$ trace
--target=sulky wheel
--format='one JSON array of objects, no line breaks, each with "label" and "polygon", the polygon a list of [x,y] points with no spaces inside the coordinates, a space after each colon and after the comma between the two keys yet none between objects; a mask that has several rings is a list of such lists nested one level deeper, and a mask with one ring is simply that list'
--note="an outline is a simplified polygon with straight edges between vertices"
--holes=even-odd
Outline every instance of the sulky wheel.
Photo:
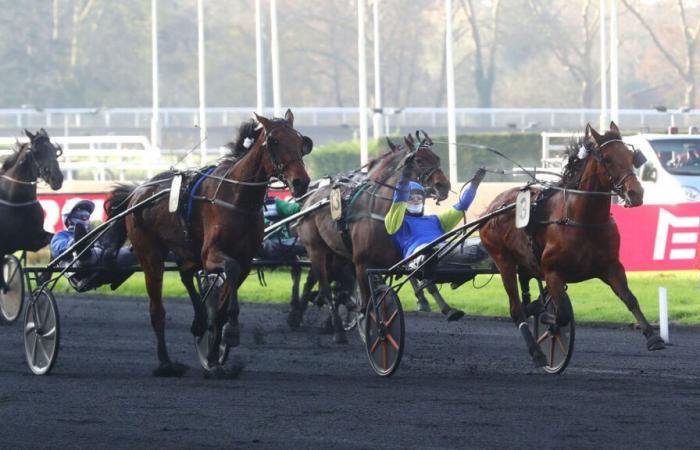
[{"label": "sulky wheel", "polygon": [[566,326],[562,326],[547,323],[546,316],[552,317],[556,317],[556,308],[551,296],[547,295],[542,309],[548,314],[538,314],[535,319],[535,325],[534,329],[537,342],[545,356],[547,363],[543,368],[546,372],[554,374],[562,373],[566,368],[570,360],[574,350],[575,330],[575,325],[573,309],[568,298],[566,298],[567,306],[571,312],[571,320]]},{"label": "sulky wheel", "polygon": [[381,376],[390,376],[398,369],[404,349],[405,333],[404,315],[400,301],[393,289],[385,285],[378,285],[374,292],[375,296],[367,305],[364,323],[366,339],[365,344],[370,363],[374,371]]},{"label": "sulky wheel", "polygon": [[22,309],[24,298],[24,278],[21,266],[19,260],[13,255],[5,255],[3,259],[1,268],[6,286],[5,288],[0,288],[0,322],[12,323],[18,319]]},{"label": "sulky wheel", "polygon": [[[195,337],[195,345],[200,363],[204,369],[209,369],[207,357],[210,344],[211,330],[207,329],[201,337]],[[229,348],[222,341],[219,346],[219,363],[223,366],[228,358],[229,352]]]},{"label": "sulky wheel", "polygon": [[25,354],[28,366],[33,373],[37,375],[49,374],[57,358],[59,349],[60,325],[57,305],[54,296],[50,291],[43,289],[37,289],[32,295],[32,300],[26,309],[24,319],[24,333]]}]

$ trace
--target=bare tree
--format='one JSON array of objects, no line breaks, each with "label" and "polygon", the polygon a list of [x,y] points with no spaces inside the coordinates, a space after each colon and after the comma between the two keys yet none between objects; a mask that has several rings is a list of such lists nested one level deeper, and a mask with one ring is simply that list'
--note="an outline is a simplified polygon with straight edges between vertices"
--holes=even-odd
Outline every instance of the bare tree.
[{"label": "bare tree", "polygon": [[492,33],[490,44],[485,43],[483,25],[479,20],[473,5],[473,0],[460,0],[461,5],[466,14],[470,29],[473,43],[475,47],[473,57],[473,71],[475,86],[477,94],[477,105],[480,107],[492,107],[492,96],[495,77],[495,60],[499,34],[498,26],[499,22],[500,0],[493,0],[491,6],[491,11],[489,19],[489,23]]},{"label": "bare tree", "polygon": [[[70,54],[70,66],[75,67],[77,63],[78,45],[78,38],[79,28],[81,24],[87,17],[94,3],[94,0],[87,0],[83,3],[77,0],[75,0],[73,8],[72,27]],[[58,7],[55,4],[56,12]]]},{"label": "bare tree", "polygon": [[[598,15],[591,16],[593,8],[593,0],[586,0],[580,14],[581,22],[580,27],[574,26],[582,32],[574,34],[577,40],[573,43],[566,28],[571,28],[572,23],[564,23],[561,12],[553,10],[551,0],[528,0],[532,12],[543,26],[543,32],[550,44],[549,48],[557,60],[569,73],[580,87],[580,104],[585,108],[591,108],[593,101],[592,89],[600,82],[599,66],[594,54],[594,47],[597,35],[596,30],[599,24]],[[567,1],[566,7],[570,7]]]},{"label": "bare tree", "polygon": [[[684,99],[685,105],[691,108],[695,108],[696,86],[695,74],[696,48],[700,31],[700,16],[694,28],[689,27],[686,15],[686,9],[683,0],[677,0],[680,24],[683,34],[683,44],[684,55],[678,57],[670,52],[671,45],[665,45],[654,31],[650,24],[631,3],[629,0],[622,0],[622,2],[629,11],[635,16],[642,26],[646,29],[655,45],[663,56],[671,65],[685,83],[685,95]],[[673,42],[673,47],[681,47],[678,42]]]}]

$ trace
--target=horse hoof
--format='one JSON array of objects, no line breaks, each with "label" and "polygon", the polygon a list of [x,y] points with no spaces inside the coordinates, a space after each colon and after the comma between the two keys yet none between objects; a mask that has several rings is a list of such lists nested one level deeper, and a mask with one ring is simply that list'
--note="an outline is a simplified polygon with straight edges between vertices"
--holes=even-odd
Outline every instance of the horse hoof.
[{"label": "horse hoof", "polygon": [[333,338],[333,342],[336,344],[347,344],[348,340],[346,335],[344,331],[342,332],[338,332],[334,333]]},{"label": "horse hoof", "polygon": [[450,309],[446,314],[446,320],[449,322],[457,321],[461,319],[465,314],[463,311],[455,309]]},{"label": "horse hoof", "polygon": [[240,327],[237,325],[231,325],[230,323],[226,323],[223,328],[222,333],[222,339],[224,343],[230,347],[237,347],[240,342]]},{"label": "horse hoof", "polygon": [[666,348],[664,340],[658,335],[651,335],[647,340],[647,349],[650,351],[662,350]]},{"label": "horse hoof", "polygon": [[547,363],[545,355],[539,350],[532,355],[532,359],[535,366],[535,367],[540,368],[546,366]]},{"label": "horse hoof", "polygon": [[424,299],[422,300],[418,300],[417,305],[417,310],[420,312],[431,312],[431,308],[429,303],[425,300]]},{"label": "horse hoof", "polygon": [[549,325],[555,325],[557,321],[557,319],[555,315],[549,312],[544,311],[540,314],[538,319],[542,324]]},{"label": "horse hoof", "polygon": [[190,331],[195,337],[199,337],[203,336],[207,328],[206,323],[201,322],[195,319],[192,323]]},{"label": "horse hoof", "polygon": [[235,379],[239,377],[245,365],[241,363],[234,363],[229,367],[225,367],[219,364],[212,365],[204,371],[204,378],[207,379],[222,380],[226,380]]},{"label": "horse hoof", "polygon": [[161,363],[157,368],[153,370],[153,376],[158,377],[182,377],[189,368],[187,365],[181,363],[175,362],[169,362],[167,363]]},{"label": "horse hoof", "polygon": [[525,310],[527,317],[535,317],[542,313],[543,312],[542,303],[538,300],[534,301],[525,305]]}]

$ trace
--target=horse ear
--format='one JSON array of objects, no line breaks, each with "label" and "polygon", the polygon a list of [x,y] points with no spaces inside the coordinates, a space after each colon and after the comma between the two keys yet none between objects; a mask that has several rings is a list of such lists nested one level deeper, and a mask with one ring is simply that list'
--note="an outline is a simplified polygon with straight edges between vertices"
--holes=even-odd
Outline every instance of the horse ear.
[{"label": "horse ear", "polygon": [[269,125],[269,119],[265,118],[266,117],[260,116],[255,112],[254,111],[253,116],[257,123],[263,127],[263,128],[267,129]]},{"label": "horse ear", "polygon": [[392,152],[395,152],[397,149],[397,147],[387,136],[386,140],[388,145]]},{"label": "horse ear", "polygon": [[292,113],[291,109],[287,109],[284,118],[289,124],[289,125],[293,127],[294,117],[293,113]]},{"label": "horse ear", "polygon": [[620,132],[618,127],[613,120],[612,122],[611,120],[610,125],[610,130],[615,132],[619,134]]},{"label": "horse ear", "polygon": [[25,134],[30,140],[34,140],[36,136],[37,135],[33,135],[29,130],[25,129],[24,130]]},{"label": "horse ear", "polygon": [[409,149],[411,149],[413,148],[414,140],[413,136],[410,134],[408,134],[405,138],[404,136],[404,141],[406,145]]},{"label": "horse ear", "polygon": [[599,144],[602,139],[602,137],[589,123],[586,128],[586,135],[587,137],[591,137]]},{"label": "horse ear", "polygon": [[48,137],[48,135],[45,129],[43,128],[41,128],[38,133],[38,135],[42,135],[43,136]]}]

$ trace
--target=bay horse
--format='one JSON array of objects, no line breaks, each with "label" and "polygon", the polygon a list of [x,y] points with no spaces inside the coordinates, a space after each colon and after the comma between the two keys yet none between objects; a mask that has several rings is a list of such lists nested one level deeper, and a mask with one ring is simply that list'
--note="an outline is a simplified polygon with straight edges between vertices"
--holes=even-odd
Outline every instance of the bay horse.
[{"label": "bay horse", "polygon": [[[5,159],[0,170],[0,256],[13,253],[20,250],[37,251],[49,244],[53,234],[43,229],[44,212],[37,198],[37,183],[39,179],[44,180],[54,190],[59,190],[63,183],[63,176],[57,159],[62,155],[61,147],[52,143],[46,131],[43,128],[33,135],[29,130],[24,130],[30,142],[18,144],[11,155]],[[0,271],[0,289],[7,290],[2,269]]]},{"label": "bay horse", "polygon": [[[186,287],[194,308],[194,318],[191,329],[194,336],[202,336],[208,327],[210,331],[207,377],[222,378],[231,376],[218,362],[220,341],[230,347],[238,346],[240,339],[238,289],[249,273],[252,261],[262,243],[264,226],[262,209],[270,180],[274,177],[285,182],[297,197],[304,194],[310,182],[302,158],[312,150],[313,142],[293,128],[294,116],[288,109],[283,119],[270,119],[254,114],[254,119],[242,125],[234,148],[238,158],[223,158],[212,172],[199,173],[204,177],[195,192],[191,193],[191,220],[187,224],[180,215],[168,212],[168,202],[160,202],[151,207],[138,210],[127,216],[122,231],[122,237],[128,236],[144,271],[150,304],[149,308],[152,326],[156,335],[159,365],[153,372],[154,376],[181,376],[188,367],[170,360],[165,343],[165,311],[162,300],[163,265],[168,251],[174,254],[182,282]],[[162,190],[168,184],[149,182],[139,187],[118,186],[110,195],[108,216],[113,216]],[[207,318],[207,310],[195,288],[194,277],[200,268],[209,273],[225,273],[226,277],[213,317]],[[155,176],[154,181],[173,179],[173,172]]]},{"label": "bay horse", "polygon": [[[402,258],[384,227],[383,216],[389,211],[395,186],[408,157],[413,159],[411,178],[417,180],[425,187],[435,192],[439,200],[444,200],[450,191],[450,182],[440,168],[440,157],[431,150],[429,138],[417,142],[409,135],[405,140],[406,147],[391,146],[391,150],[370,163],[367,176],[353,196],[355,200],[345,206],[347,230],[345,238],[326,208],[311,214],[300,221],[297,232],[307,250],[312,265],[311,269],[319,286],[319,294],[331,307],[331,316],[334,334],[333,339],[335,343],[346,343],[347,339],[339,316],[337,303],[333,301],[329,284],[334,278],[334,272],[351,262],[354,267],[356,280],[359,287],[361,312],[369,300],[369,284],[366,272],[367,268],[377,268],[390,267]],[[307,204],[312,204],[329,196],[330,185],[308,196]],[[299,313],[293,309],[302,305],[293,305],[290,315]]]},{"label": "bay horse", "polygon": [[[628,287],[625,270],[619,258],[620,236],[618,228],[611,216],[612,192],[625,200],[625,207],[637,207],[643,203],[643,189],[633,170],[644,162],[640,151],[631,151],[623,141],[616,123],[610,122],[610,130],[601,135],[588,124],[584,136],[567,150],[568,160],[561,181],[547,191],[530,187],[532,202],[536,205],[527,228],[516,229],[514,209],[490,219],[480,230],[481,241],[497,266],[510,302],[510,316],[523,334],[531,357],[537,366],[545,366],[545,357],[529,331],[526,310],[520,300],[516,278],[519,274],[524,297],[529,301],[528,280],[532,278],[543,279],[556,307],[556,317],[548,318],[552,325],[566,326],[572,317],[570,302],[566,290],[567,284],[597,278],[608,284],[632,313],[641,326],[648,350],[659,350],[665,347],[662,339],[656,334],[640,309],[637,299]],[[487,209],[487,213],[514,202],[521,188],[513,188],[498,195]]]}]

